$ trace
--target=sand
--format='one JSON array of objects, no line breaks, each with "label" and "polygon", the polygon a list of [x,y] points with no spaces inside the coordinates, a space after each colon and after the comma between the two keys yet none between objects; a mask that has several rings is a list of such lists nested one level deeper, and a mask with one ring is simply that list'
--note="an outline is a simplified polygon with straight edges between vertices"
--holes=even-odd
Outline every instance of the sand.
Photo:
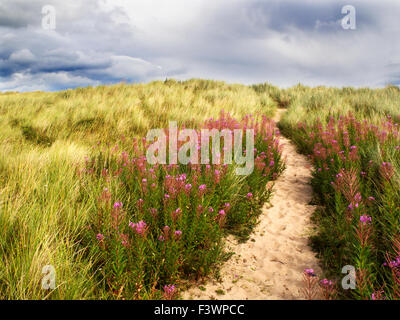
[{"label": "sand", "polygon": [[[300,291],[303,285],[302,278],[303,269],[313,268],[318,275],[322,274],[315,254],[309,246],[309,236],[313,229],[309,219],[316,207],[308,204],[312,198],[312,189],[309,184],[311,177],[311,166],[305,156],[298,154],[295,147],[287,138],[281,137],[280,142],[284,144],[283,151],[283,156],[286,162],[286,169],[276,182],[273,188],[274,192],[270,203],[265,205],[259,219],[259,223],[248,241],[239,245],[233,237],[229,237],[225,240],[227,249],[236,253],[221,267],[219,281],[211,279],[203,280],[197,283],[183,294],[183,298],[201,300],[205,299],[242,300],[275,300],[279,299],[290,300],[304,298]],[[275,120],[279,120],[279,116],[285,110],[279,110]]]}]

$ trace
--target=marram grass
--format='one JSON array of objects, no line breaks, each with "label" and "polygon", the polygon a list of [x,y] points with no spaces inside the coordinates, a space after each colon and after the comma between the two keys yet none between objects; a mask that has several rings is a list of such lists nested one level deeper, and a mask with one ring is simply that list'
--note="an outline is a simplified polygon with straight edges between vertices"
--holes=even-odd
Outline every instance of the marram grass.
[{"label": "marram grass", "polygon": [[[41,92],[0,94],[0,196],[0,254],[3,262],[0,268],[0,299],[106,299],[118,297],[105,280],[100,263],[102,254],[90,246],[94,244],[85,242],[93,213],[98,209],[98,199],[104,186],[102,181],[94,179],[83,182],[77,173],[86,159],[96,155],[98,141],[111,146],[125,138],[144,137],[149,129],[167,127],[170,120],[177,121],[180,126],[197,127],[209,118],[218,118],[222,109],[238,120],[248,114],[272,116],[276,107],[269,95],[258,94],[251,88],[241,85],[230,85],[220,82],[193,80],[181,83],[170,80],[165,82],[154,82],[149,84],[104,86],[49,93]],[[41,269],[46,265],[53,265],[56,270],[56,290],[42,290],[41,282],[44,276]],[[150,298],[155,296],[149,291],[140,298]]]},{"label": "marram grass", "polygon": [[[127,299],[176,298],[175,290],[183,288],[184,280],[209,273],[224,257],[220,240],[228,231],[244,238],[250,231],[262,201],[268,201],[271,192],[262,192],[265,183],[281,172],[283,166],[278,150],[274,149],[273,158],[260,156],[258,167],[271,166],[271,175],[256,174],[243,180],[228,173],[219,191],[215,191],[203,199],[214,206],[225,205],[229,199],[236,213],[223,220],[224,214],[213,216],[211,211],[199,220],[200,243],[191,232],[191,215],[184,216],[186,220],[172,220],[162,211],[164,221],[152,220],[156,209],[136,212],[140,184],[133,184],[127,175],[111,177],[111,207],[98,199],[106,199],[107,176],[97,175],[103,169],[120,170],[120,153],[114,155],[112,149],[117,143],[121,147],[131,148],[131,139],[144,137],[149,129],[168,127],[169,121],[177,121],[180,126],[199,128],[209,119],[219,119],[222,110],[238,121],[247,115],[261,121],[263,116],[272,117],[277,107],[288,108],[279,125],[282,132],[296,142],[302,152],[310,155],[315,167],[313,183],[320,208],[313,217],[320,233],[312,240],[324,264],[326,275],[340,283],[340,266],[353,263],[361,273],[362,286],[353,292],[339,292],[342,298],[398,298],[399,279],[396,275],[396,239],[399,233],[398,216],[400,166],[397,137],[381,138],[378,131],[387,131],[386,121],[397,127],[400,105],[400,90],[394,86],[374,90],[370,89],[311,87],[299,85],[284,90],[267,84],[248,86],[203,80],[168,81],[134,85],[120,84],[54,92],[0,93],[0,254],[3,262],[0,267],[0,299]],[[117,235],[98,226],[107,226],[120,213],[114,203],[123,202],[124,218],[133,224],[125,224],[121,240],[103,247],[104,240]],[[333,162],[313,153],[332,146],[323,137],[330,120],[339,141],[340,151],[344,151],[345,160],[335,153]],[[53,264],[56,270],[56,289],[42,290],[42,267]],[[357,191],[351,201],[347,190],[340,188],[340,175],[360,175]],[[178,215],[182,211],[186,214],[198,197],[182,193],[179,206],[174,202],[174,212]],[[127,245],[134,243],[144,256],[130,269],[125,262],[138,257],[125,251]],[[357,123],[379,128],[357,140]],[[158,255],[166,242],[161,240],[174,236],[164,260]],[[157,189],[145,204],[159,204],[162,189]],[[174,174],[186,173],[189,179],[195,177],[186,166]],[[215,173],[201,184],[217,183]],[[258,140],[260,152],[272,145]],[[342,136],[346,129],[351,134],[349,143]],[[152,238],[141,246],[142,234]],[[166,178],[161,170],[156,172],[162,182]],[[226,208],[220,207],[213,209],[218,213]],[[340,121],[347,121],[345,127],[340,127]],[[210,233],[212,242],[205,241]],[[163,222],[171,229],[164,229]],[[146,270],[143,277],[139,270]],[[365,169],[371,160],[373,165]],[[96,220],[101,212],[103,218]],[[159,263],[152,267],[151,261]]]}]

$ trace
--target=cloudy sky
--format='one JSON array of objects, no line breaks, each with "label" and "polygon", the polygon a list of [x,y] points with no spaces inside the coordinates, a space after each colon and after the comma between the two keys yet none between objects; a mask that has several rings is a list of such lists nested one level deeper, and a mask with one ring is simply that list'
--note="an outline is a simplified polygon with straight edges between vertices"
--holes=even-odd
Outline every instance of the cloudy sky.
[{"label": "cloudy sky", "polygon": [[[215,79],[248,84],[266,82],[286,87],[300,82],[307,85],[358,86],[380,87],[390,83],[400,85],[400,0],[388,0],[337,1],[329,0],[123,0],[0,0],[0,91],[57,90],[82,86],[127,82],[146,82],[159,79],[172,78],[178,79],[199,78]],[[342,8],[346,5],[352,5],[356,10],[356,30],[344,29],[342,25]],[[55,29],[51,28],[49,15],[41,11],[46,4],[55,8]]]}]

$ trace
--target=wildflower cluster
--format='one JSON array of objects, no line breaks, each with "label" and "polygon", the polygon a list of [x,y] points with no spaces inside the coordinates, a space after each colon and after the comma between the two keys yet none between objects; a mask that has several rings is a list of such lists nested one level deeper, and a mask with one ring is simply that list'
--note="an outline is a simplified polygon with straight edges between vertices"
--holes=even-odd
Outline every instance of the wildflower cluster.
[{"label": "wildflower cluster", "polygon": [[307,300],[320,299],[331,300],[336,297],[336,285],[334,281],[325,278],[320,280],[314,270],[309,268],[304,270],[303,275],[303,285],[302,292],[304,296]]},{"label": "wildflower cluster", "polygon": [[[97,179],[102,190],[92,218],[88,233],[89,241],[93,241],[101,257],[101,263],[95,267],[102,268],[102,279],[105,287],[117,297],[140,299],[153,298],[173,299],[178,294],[178,282],[185,278],[205,276],[211,268],[222,257],[221,240],[226,232],[245,237],[247,231],[251,229],[263,203],[268,200],[272,190],[261,187],[276,178],[283,169],[281,158],[281,149],[274,123],[264,117],[257,118],[249,116],[239,121],[222,112],[219,119],[208,119],[203,127],[210,129],[254,129],[254,149],[255,163],[253,172],[247,176],[240,176],[235,173],[235,165],[217,163],[201,164],[150,164],[145,155],[147,143],[146,139],[134,139],[130,142],[126,139],[109,150],[99,152],[98,156],[86,162],[86,174],[81,174],[81,179]],[[221,137],[220,152],[222,158],[224,154],[223,139]],[[166,132],[167,139],[170,132]]]},{"label": "wildflower cluster", "polygon": [[385,297],[396,298],[396,272],[390,272],[387,268],[395,264],[396,258],[386,262],[387,253],[393,252],[393,241],[400,232],[400,204],[399,183],[396,177],[400,167],[400,139],[398,122],[390,117],[377,124],[366,120],[357,120],[353,114],[345,116],[330,117],[325,122],[317,121],[311,124],[300,123],[292,128],[283,128],[295,141],[308,156],[315,168],[312,183],[319,202],[325,207],[316,212],[316,220],[319,225],[319,234],[315,239],[324,258],[329,262],[330,269],[340,277],[341,268],[347,264],[356,266],[358,279],[356,290],[349,291],[355,298],[370,299],[373,293],[375,298],[379,296],[380,289],[384,284]]}]

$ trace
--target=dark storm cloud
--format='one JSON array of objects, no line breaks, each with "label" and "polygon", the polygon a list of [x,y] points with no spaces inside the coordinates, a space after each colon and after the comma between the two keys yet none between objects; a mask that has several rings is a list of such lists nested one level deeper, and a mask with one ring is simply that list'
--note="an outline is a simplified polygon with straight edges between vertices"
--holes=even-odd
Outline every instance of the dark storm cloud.
[{"label": "dark storm cloud", "polygon": [[[135,82],[174,77],[181,79],[200,77],[238,82],[251,83],[268,81],[278,85],[288,86],[301,82],[310,85],[336,85],[377,86],[399,81],[400,47],[398,36],[400,29],[400,3],[396,1],[380,0],[346,2],[329,0],[322,1],[300,0],[224,0],[214,1],[194,0],[190,1],[178,0],[112,0],[63,1],[59,0],[2,0],[0,4],[0,90],[54,90],[72,87],[124,81]],[[341,26],[341,8],[349,3],[357,9],[357,30],[344,30]],[[43,30],[41,24],[43,5],[54,5],[57,15],[55,31]]]},{"label": "dark storm cloud", "polygon": [[0,27],[17,28],[25,28],[29,25],[35,24],[39,24],[41,17],[34,12],[41,12],[41,9],[44,4],[44,1],[28,1],[14,0],[12,1],[2,1],[0,4]]},{"label": "dark storm cloud", "polygon": [[[159,68],[142,59],[135,59],[137,51],[133,45],[134,41],[134,27],[120,21],[124,14],[119,8],[107,12],[99,8],[99,1],[90,0],[84,2],[38,1],[34,5],[25,5],[27,1],[7,2],[2,3],[2,11],[17,16],[19,11],[22,15],[20,19],[10,18],[13,23],[9,23],[5,20],[0,25],[0,89],[7,90],[38,88],[46,90],[54,90],[77,86],[105,83],[114,83],[122,80],[131,81],[139,81],[156,74]],[[57,10],[57,26],[55,31],[41,29],[42,5],[53,4]]]},{"label": "dark storm cloud", "polygon": [[[316,30],[329,32],[338,31],[342,31],[340,20],[344,17],[341,13],[342,7],[350,3],[347,1],[293,1],[275,1],[267,3],[264,1],[258,1],[249,7],[249,11],[260,11],[270,18],[266,26],[269,30],[273,30],[283,32],[295,28],[310,32]],[[374,17],[370,14],[371,8],[367,8],[368,6],[365,2],[361,5],[361,1],[352,1],[351,5],[357,7],[358,25],[358,29],[367,26],[371,27],[374,23]]]}]

